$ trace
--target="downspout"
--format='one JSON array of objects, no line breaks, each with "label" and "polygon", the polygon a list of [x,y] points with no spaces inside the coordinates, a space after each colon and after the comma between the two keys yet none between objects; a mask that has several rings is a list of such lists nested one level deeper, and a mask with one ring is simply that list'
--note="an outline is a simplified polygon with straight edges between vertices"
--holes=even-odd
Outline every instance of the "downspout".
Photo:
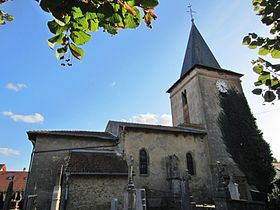
[{"label": "downspout", "polygon": [[50,210],[59,210],[61,195],[61,183],[63,171],[63,165],[61,165],[61,169],[59,174],[57,176],[56,181],[56,185],[54,186],[53,193],[52,197],[51,208]]},{"label": "downspout", "polygon": [[67,208],[67,203],[69,195],[69,181],[70,173],[67,172],[66,175],[66,184],[65,188],[64,203],[64,210],[68,209]]}]

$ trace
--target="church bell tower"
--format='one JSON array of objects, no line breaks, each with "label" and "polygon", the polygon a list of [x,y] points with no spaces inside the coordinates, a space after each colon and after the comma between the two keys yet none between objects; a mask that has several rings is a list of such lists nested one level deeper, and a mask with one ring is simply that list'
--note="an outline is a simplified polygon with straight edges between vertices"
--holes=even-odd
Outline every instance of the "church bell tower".
[{"label": "church bell tower", "polygon": [[195,25],[193,20],[186,51],[182,67],[181,73],[179,78],[167,91],[170,95],[173,126],[186,126],[196,124],[203,126],[207,131],[207,142],[209,150],[209,157],[211,166],[214,167],[218,161],[228,165],[236,165],[228,153],[221,137],[221,133],[217,121],[221,108],[219,104],[219,94],[225,94],[229,88],[235,88],[238,92],[242,92],[241,82],[240,79],[243,75],[229,70],[224,69],[221,67]]}]

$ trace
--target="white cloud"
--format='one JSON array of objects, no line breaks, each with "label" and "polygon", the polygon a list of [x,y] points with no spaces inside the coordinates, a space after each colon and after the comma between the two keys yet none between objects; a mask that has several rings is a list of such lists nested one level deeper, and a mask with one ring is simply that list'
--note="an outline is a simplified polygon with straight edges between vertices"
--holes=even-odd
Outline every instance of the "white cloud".
[{"label": "white cloud", "polygon": [[116,86],[116,82],[115,81],[111,83],[110,86],[112,87]]},{"label": "white cloud", "polygon": [[158,115],[151,113],[148,113],[144,114],[140,114],[133,116],[129,119],[128,120],[124,120],[122,121],[138,123],[149,124],[163,125],[167,126],[171,126],[172,124],[172,118],[170,114],[166,114]]},{"label": "white cloud", "polygon": [[27,88],[27,85],[22,83],[15,84],[13,83],[9,83],[6,85],[6,89],[17,92],[18,91],[23,90],[21,89]]},{"label": "white cloud", "polygon": [[17,150],[6,148],[0,148],[0,154],[9,155],[20,155],[20,152]]},{"label": "white cloud", "polygon": [[44,121],[44,117],[41,114],[37,113],[36,113],[32,115],[21,115],[15,114],[11,112],[4,112],[2,113],[5,117],[6,116],[10,118],[14,121],[16,122],[33,123],[42,123]]}]

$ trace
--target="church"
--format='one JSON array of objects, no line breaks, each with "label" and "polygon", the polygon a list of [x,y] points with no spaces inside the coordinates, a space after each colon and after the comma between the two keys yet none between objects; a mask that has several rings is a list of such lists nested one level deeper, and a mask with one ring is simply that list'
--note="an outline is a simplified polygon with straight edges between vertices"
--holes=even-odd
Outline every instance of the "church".
[{"label": "church", "polygon": [[237,199],[251,200],[250,190],[244,174],[230,156],[223,142],[217,121],[221,108],[219,104],[219,94],[226,94],[229,88],[234,87],[239,93],[243,93],[240,78],[244,75],[221,67],[197,28],[193,21],[192,25],[180,77],[167,91],[170,97],[173,126],[165,126],[113,121],[109,121],[104,132],[82,131],[55,131],[43,130],[27,131],[28,138],[33,145],[32,157],[30,164],[30,172],[27,183],[25,200],[27,206],[32,206],[39,210],[56,209],[53,205],[58,205],[60,209],[104,210],[109,209],[113,198],[118,200],[118,209],[122,209],[124,202],[124,192],[127,188],[129,172],[129,161],[133,167],[133,180],[136,189],[145,189],[146,194],[147,207],[163,206],[167,198],[180,192],[180,181],[187,173],[190,178],[189,185],[192,201],[201,204],[213,202],[218,185],[217,176],[217,163],[223,166],[225,170],[237,187]]}]

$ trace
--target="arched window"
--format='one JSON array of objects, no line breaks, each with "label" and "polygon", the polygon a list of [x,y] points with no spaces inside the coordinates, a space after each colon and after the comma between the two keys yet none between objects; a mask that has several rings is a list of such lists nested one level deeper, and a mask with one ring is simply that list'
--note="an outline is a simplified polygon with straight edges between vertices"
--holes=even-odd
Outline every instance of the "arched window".
[{"label": "arched window", "polygon": [[195,173],[194,167],[193,158],[191,154],[192,153],[187,153],[186,155],[186,159],[188,172],[190,175],[194,175]]},{"label": "arched window", "polygon": [[182,98],[183,114],[184,119],[184,123],[190,123],[189,108],[188,106],[187,93],[185,89],[181,94]]},{"label": "arched window", "polygon": [[141,149],[139,153],[139,168],[140,174],[144,175],[148,174],[148,155],[145,149]]}]

